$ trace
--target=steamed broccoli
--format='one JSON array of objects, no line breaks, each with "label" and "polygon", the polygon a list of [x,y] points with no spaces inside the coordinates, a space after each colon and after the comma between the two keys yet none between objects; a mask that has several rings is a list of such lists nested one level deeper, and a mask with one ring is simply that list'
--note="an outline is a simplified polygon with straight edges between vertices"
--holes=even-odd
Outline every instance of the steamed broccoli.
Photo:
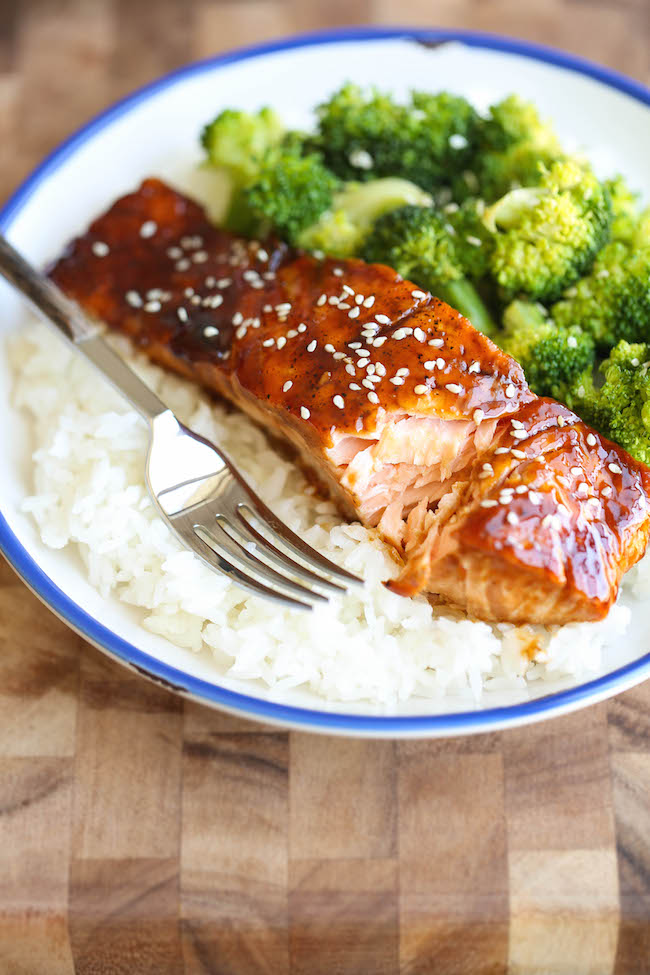
[{"label": "steamed broccoli", "polygon": [[539,186],[513,190],[486,210],[484,219],[486,226],[495,233],[495,243],[492,259],[492,273],[506,300],[521,294],[542,301],[550,301],[560,297],[563,291],[590,268],[598,252],[607,241],[611,222],[611,204],[609,193],[599,182],[589,167],[572,160],[553,163],[543,174]]},{"label": "steamed broccoli", "polygon": [[291,244],[298,244],[302,232],[317,221],[332,204],[333,196],[339,185],[338,180],[324,165],[319,154],[300,155],[293,147],[287,148],[282,147],[268,150],[261,160],[254,181],[234,194],[227,222],[228,228],[252,235],[263,236],[272,231]]},{"label": "steamed broccoli", "polygon": [[577,324],[592,334],[599,347],[608,349],[621,339],[632,342],[650,341],[650,246],[640,247],[613,240],[600,253],[590,274],[578,281],[551,309],[557,323],[565,326]]},{"label": "steamed broccoli", "polygon": [[496,326],[472,282],[466,276],[467,270],[463,265],[463,252],[457,247],[455,235],[450,234],[444,218],[433,209],[417,206],[405,206],[388,212],[378,219],[368,237],[362,256],[368,261],[388,264],[405,277],[424,287],[456,308],[471,321],[476,328],[490,335]]},{"label": "steamed broccoli", "polygon": [[453,238],[458,258],[466,276],[475,281],[482,279],[489,273],[494,240],[494,236],[486,227],[483,221],[485,206],[482,199],[469,198],[460,205],[453,203],[443,207],[446,229]]},{"label": "steamed broccoli", "polygon": [[564,400],[568,391],[577,378],[593,365],[595,357],[595,349],[593,339],[578,327],[566,328],[559,327],[548,317],[545,309],[539,304],[522,301],[514,301],[505,310],[503,318],[503,331],[495,338],[498,344],[522,364],[529,386],[538,394]]},{"label": "steamed broccoli", "polygon": [[493,202],[513,189],[522,186],[534,186],[540,182],[544,166],[548,167],[563,155],[557,135],[550,124],[541,120],[535,105],[512,95],[491,107],[486,118],[480,120],[477,129],[477,138],[471,169],[464,171],[454,184],[456,198],[461,199],[468,194],[480,194],[487,202]]},{"label": "steamed broccoli", "polygon": [[305,249],[319,251],[337,257],[346,257],[358,254],[375,221],[384,213],[405,205],[429,206],[432,202],[430,197],[412,182],[397,178],[383,178],[364,183],[352,182],[344,183],[334,195],[331,208],[323,212],[318,221],[307,227],[298,238],[299,245]]},{"label": "steamed broccoli", "polygon": [[581,401],[576,402],[576,407],[601,433],[623,446],[634,458],[650,465],[650,346],[645,343],[629,344],[622,340],[612,351],[608,359],[601,363],[600,370],[606,379],[601,389],[590,388],[588,383]]},{"label": "steamed broccoli", "polygon": [[201,135],[201,142],[212,165],[227,172],[232,181],[233,187],[239,187],[248,184],[254,180],[258,174],[260,161],[269,149],[280,144],[284,135],[284,126],[278,115],[269,108],[263,108],[255,114],[241,110],[229,109],[224,110],[210,123],[205,126]]},{"label": "steamed broccoli", "polygon": [[447,93],[431,94],[414,91],[406,105],[397,104],[391,96],[374,90],[368,94],[356,85],[346,84],[317,109],[318,129],[315,144],[323,153],[327,165],[343,180],[367,180],[385,176],[398,176],[411,181],[428,191],[450,182],[453,171],[463,166],[472,153],[478,116],[475,110],[464,98]]}]

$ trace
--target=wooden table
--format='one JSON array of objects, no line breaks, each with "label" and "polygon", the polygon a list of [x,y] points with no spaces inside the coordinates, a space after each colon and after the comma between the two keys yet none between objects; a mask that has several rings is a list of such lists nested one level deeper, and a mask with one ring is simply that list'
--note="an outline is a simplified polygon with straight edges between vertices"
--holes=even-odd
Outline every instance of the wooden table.
[{"label": "wooden table", "polygon": [[[506,975],[639,975],[650,972],[650,683],[584,713],[513,732],[442,742],[360,742],[290,734],[226,717],[178,699],[116,666],[69,631],[31,596],[6,565],[0,565],[0,975],[68,975],[72,973],[268,975]],[[650,81],[648,0],[552,0],[529,7],[524,0],[322,0],[246,0],[241,2],[102,0],[9,2],[0,5],[0,195],[5,195],[62,136],[112,100],[169,68],[225,48],[298,30],[371,21],[468,26],[516,34],[561,45]]]}]

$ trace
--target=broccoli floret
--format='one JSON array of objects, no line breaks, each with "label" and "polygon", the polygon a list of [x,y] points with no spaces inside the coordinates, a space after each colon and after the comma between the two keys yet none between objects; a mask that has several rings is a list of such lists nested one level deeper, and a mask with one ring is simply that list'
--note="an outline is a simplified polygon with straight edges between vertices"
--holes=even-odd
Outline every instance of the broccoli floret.
[{"label": "broccoli floret", "polygon": [[449,233],[443,216],[428,207],[405,206],[386,213],[378,219],[369,235],[362,255],[366,261],[388,264],[404,276],[430,291],[456,308],[471,321],[476,328],[487,334],[492,334],[495,326],[490,314],[472,282],[467,278],[457,246],[455,236]]},{"label": "broccoli floret", "polygon": [[612,351],[608,359],[601,363],[600,369],[606,380],[599,390],[586,390],[583,404],[590,422],[605,435],[619,444],[638,460],[650,464],[650,346],[645,343],[630,344],[622,340]]},{"label": "broccoli floret", "polygon": [[462,199],[469,194],[480,194],[490,204],[513,189],[522,186],[535,186],[540,182],[544,169],[564,155],[556,134],[550,123],[541,120],[536,107],[513,94],[491,107],[486,118],[480,120],[477,131],[477,141],[471,169],[464,171],[454,184],[456,199]]},{"label": "broccoli floret", "polygon": [[460,205],[452,203],[443,208],[447,230],[453,237],[458,258],[465,274],[474,281],[479,281],[489,273],[494,242],[494,236],[486,227],[483,221],[485,206],[483,199],[469,198]]},{"label": "broccoli floret", "polygon": [[263,108],[256,113],[249,113],[241,110],[227,109],[223,111],[210,123],[205,126],[201,135],[202,144],[212,165],[226,171],[230,177],[234,187],[240,187],[253,181],[258,174],[260,162],[270,148],[278,145],[284,137],[284,126],[278,115],[271,108]]},{"label": "broccoli floret", "polygon": [[638,195],[629,188],[625,180],[620,174],[604,183],[610,195],[612,206],[612,214],[611,237],[612,241],[620,241],[630,244],[637,234],[639,217]]},{"label": "broccoli floret", "polygon": [[577,324],[592,334],[599,348],[607,350],[622,339],[631,342],[650,341],[650,245],[638,250],[634,242],[630,246],[621,241],[611,241],[600,253],[590,274],[580,280],[566,292],[563,298],[552,306],[553,318],[563,326]]},{"label": "broccoli floret", "polygon": [[334,196],[331,208],[323,213],[318,221],[304,230],[298,239],[298,244],[306,249],[320,251],[336,257],[346,257],[358,254],[375,221],[384,213],[405,205],[430,206],[432,198],[412,182],[397,178],[382,178],[365,183],[353,182],[346,183]]},{"label": "broccoli floret", "polygon": [[558,327],[548,316],[544,307],[539,304],[517,300],[513,302],[505,309],[503,319],[503,331],[496,338],[497,344],[519,361],[523,368],[530,387],[539,395],[551,396],[556,399],[565,400],[568,391],[577,378],[595,361],[595,348],[593,339],[578,327],[566,328]]},{"label": "broccoli floret", "polygon": [[573,160],[554,163],[543,175],[539,187],[514,189],[486,210],[484,222],[495,235],[492,263],[492,273],[506,301],[521,294],[542,301],[553,301],[590,268],[598,252],[607,241],[611,220],[611,202],[607,190],[599,182],[589,167]]},{"label": "broccoli floret", "polygon": [[272,231],[291,244],[297,244],[302,232],[317,221],[323,212],[331,207],[334,193],[339,185],[338,180],[323,163],[319,154],[301,155],[292,147],[270,149],[261,160],[255,180],[234,195],[227,221],[228,228],[250,235],[263,236]]},{"label": "broccoli floret", "polygon": [[346,84],[317,109],[318,129],[316,143],[323,153],[327,164],[341,179],[365,181],[385,176],[397,176],[411,181],[428,191],[450,182],[450,174],[471,156],[478,117],[474,109],[464,98],[443,92],[435,95],[414,91],[406,105],[397,104],[391,96],[374,90],[367,94],[356,85]]}]

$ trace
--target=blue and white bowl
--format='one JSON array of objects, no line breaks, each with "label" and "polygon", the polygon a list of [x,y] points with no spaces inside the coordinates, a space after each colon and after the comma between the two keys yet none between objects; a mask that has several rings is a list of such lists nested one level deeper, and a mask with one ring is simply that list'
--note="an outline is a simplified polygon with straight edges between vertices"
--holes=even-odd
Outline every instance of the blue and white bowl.
[{"label": "blue and white bowl", "polygon": [[[543,116],[552,117],[566,146],[585,150],[603,176],[620,171],[650,199],[650,90],[609,70],[554,50],[491,35],[439,30],[362,28],[292,38],[238,51],[194,64],[164,77],[108,109],[56,149],[23,184],[0,212],[0,227],[33,262],[42,263],[56,255],[64,243],[117,196],[135,186],[146,175],[157,174],[182,187],[191,187],[199,152],[196,136],[204,122],[223,107],[234,105],[250,109],[271,103],[295,127],[307,122],[311,108],[347,79],[405,94],[410,87],[461,92],[480,109],[513,91],[536,102]],[[210,657],[184,651],[142,628],[135,614],[116,598],[104,599],[89,585],[74,552],[47,549],[21,503],[30,491],[24,420],[11,405],[11,372],[5,355],[0,355],[0,412],[3,428],[0,446],[0,548],[28,586],[73,629],[114,658],[175,691],[224,710],[267,722],[318,732],[385,737],[445,736],[497,730],[568,712],[620,692],[650,676],[650,654],[646,652],[650,613],[637,603],[625,640],[607,650],[602,671],[593,680],[537,684],[523,702],[521,692],[501,695],[499,708],[490,705],[490,696],[471,710],[450,701],[433,702],[414,698],[387,715],[364,705],[331,705],[302,690],[287,691],[281,699],[260,687],[219,676]],[[25,307],[5,285],[0,287],[0,338],[26,324]]]}]

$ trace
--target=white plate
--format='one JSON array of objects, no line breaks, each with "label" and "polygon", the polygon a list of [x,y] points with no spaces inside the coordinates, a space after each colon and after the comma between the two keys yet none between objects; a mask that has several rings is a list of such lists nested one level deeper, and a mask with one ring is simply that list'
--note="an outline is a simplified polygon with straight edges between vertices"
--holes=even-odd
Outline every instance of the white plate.
[{"label": "white plate", "polygon": [[[466,95],[479,109],[513,91],[536,102],[544,116],[552,117],[566,146],[585,149],[602,175],[622,171],[650,200],[650,91],[609,71],[561,53],[510,40],[461,32],[362,29],[296,38],[194,64],[149,86],[105,112],[56,150],[22,186],[0,214],[0,227],[26,255],[39,264],[55,256],[67,241],[119,195],[133,188],[146,175],[157,174],[184,188],[193,188],[193,170],[200,157],[196,136],[204,122],[226,105],[254,109],[272,103],[292,126],[307,124],[311,108],[345,80],[376,84],[403,95],[411,86],[435,91],[444,88]],[[466,702],[410,700],[394,713],[375,714],[369,706],[330,705],[302,690],[285,693],[281,699],[260,686],[220,677],[211,658],[184,651],[143,629],[133,611],[116,599],[102,599],[88,584],[73,551],[52,551],[43,545],[30,519],[19,511],[30,488],[24,421],[10,405],[11,378],[6,361],[0,357],[0,412],[4,429],[0,446],[0,547],[28,585],[73,628],[115,658],[175,690],[215,706],[266,721],[322,732],[392,737],[453,735],[496,730],[569,711],[621,691],[650,676],[647,614],[637,608],[623,646],[608,649],[602,674],[589,682],[533,685],[530,698],[502,695],[496,708],[494,695],[469,712]],[[6,285],[0,286],[0,339],[25,323],[25,307]]]}]

